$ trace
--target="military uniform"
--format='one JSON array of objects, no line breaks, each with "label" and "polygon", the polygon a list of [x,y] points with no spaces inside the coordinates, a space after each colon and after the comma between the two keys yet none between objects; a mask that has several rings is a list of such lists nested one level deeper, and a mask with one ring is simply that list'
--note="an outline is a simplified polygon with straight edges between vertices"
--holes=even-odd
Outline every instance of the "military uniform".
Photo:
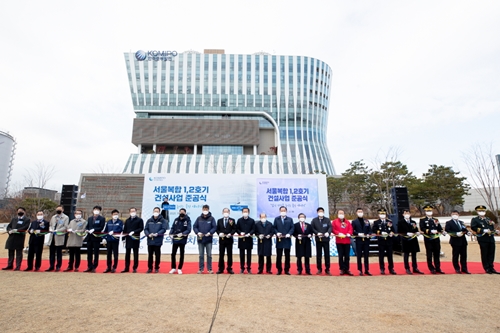
[{"label": "military uniform", "polygon": [[378,236],[379,263],[381,274],[385,274],[385,268],[384,257],[387,256],[388,266],[389,272],[394,275],[396,274],[394,270],[393,255],[393,238],[390,234],[394,234],[394,228],[392,225],[392,221],[387,219],[379,219],[373,222],[372,232]]},{"label": "military uniform", "polygon": [[[497,272],[494,268],[495,247],[495,243],[494,234],[495,234],[494,223],[488,217],[484,216],[474,217],[471,221],[471,229],[475,232],[477,236],[477,240],[480,247],[482,265],[486,273],[491,274],[500,274],[500,272]],[[481,212],[486,211],[486,207],[481,205],[475,208],[476,211]]]},{"label": "military uniform", "polygon": [[[433,218],[432,216],[427,216],[424,218],[420,219],[420,229],[424,236],[424,242],[426,250],[427,264],[429,269],[432,274],[439,273],[444,274],[440,266],[440,254],[441,250],[440,241],[440,234],[444,231],[438,220]],[[429,205],[424,207],[424,211],[432,211],[433,207]]]}]

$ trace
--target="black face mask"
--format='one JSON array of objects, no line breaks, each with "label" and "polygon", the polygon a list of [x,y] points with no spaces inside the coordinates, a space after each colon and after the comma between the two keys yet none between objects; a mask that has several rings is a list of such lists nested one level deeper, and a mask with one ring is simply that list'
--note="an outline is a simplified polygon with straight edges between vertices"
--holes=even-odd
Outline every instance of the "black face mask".
[{"label": "black face mask", "polygon": [[62,210],[57,210],[56,212],[57,214],[61,214],[62,212]]},{"label": "black face mask", "polygon": [[182,218],[183,218],[187,215],[183,213],[182,213],[178,215]]},{"label": "black face mask", "polygon": [[23,216],[24,214],[24,212],[18,212],[18,216]]}]

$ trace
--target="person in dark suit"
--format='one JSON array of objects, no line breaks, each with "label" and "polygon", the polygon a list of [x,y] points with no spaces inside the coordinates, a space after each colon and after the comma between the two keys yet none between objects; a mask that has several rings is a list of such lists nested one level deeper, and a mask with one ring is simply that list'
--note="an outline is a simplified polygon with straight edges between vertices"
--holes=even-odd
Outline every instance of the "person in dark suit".
[{"label": "person in dark suit", "polygon": [[35,271],[39,270],[41,266],[45,235],[49,229],[49,221],[45,220],[43,211],[39,210],[37,213],[37,219],[31,222],[29,229],[30,236],[29,241],[28,255],[27,262],[27,267],[24,271],[29,271],[33,270],[33,262],[35,258]]},{"label": "person in dark suit", "polygon": [[136,274],[139,262],[139,257],[140,235],[144,228],[144,223],[143,219],[137,216],[137,211],[135,207],[131,207],[129,210],[129,218],[125,222],[123,231],[127,235],[125,241],[126,241],[125,248],[126,246],[125,261],[125,269],[120,273],[125,273],[129,272],[130,267],[131,253],[133,251],[134,258],[133,271]]},{"label": "person in dark suit", "polygon": [[[418,227],[415,221],[412,221],[410,211],[405,209],[403,212],[404,219],[398,222],[398,233],[403,237],[402,244],[402,250],[404,254],[404,263],[405,269],[407,274],[423,274],[418,268],[417,259],[417,252],[420,252],[420,249],[417,236],[421,235],[420,234]],[[410,269],[409,262],[409,257],[411,253],[413,273]]]},{"label": "person in dark suit", "polygon": [[317,212],[318,216],[314,218],[311,222],[312,229],[314,234],[316,235],[315,239],[316,249],[316,255],[317,273],[318,275],[322,273],[322,256],[324,253],[325,268],[325,272],[327,275],[331,275],[330,270],[330,235],[332,232],[332,225],[329,219],[324,217],[324,207],[318,207]]},{"label": "person in dark suit", "polygon": [[446,222],[445,226],[445,230],[450,236],[450,240],[449,242],[452,248],[452,262],[456,273],[459,274],[463,273],[465,274],[469,274],[467,267],[467,247],[468,243],[466,237],[466,235],[470,236],[472,234],[467,229],[463,222],[459,220],[459,213],[457,210],[453,210],[451,214],[452,219]]},{"label": "person in dark suit", "polygon": [[271,222],[267,220],[267,215],[264,213],[260,213],[260,222],[256,222],[255,229],[255,233],[259,239],[258,244],[258,274],[262,274],[264,267],[264,258],[266,258],[266,274],[272,274],[272,262],[271,258],[272,252],[272,238],[274,235],[274,231],[273,226]]},{"label": "person in dark suit", "polygon": [[292,218],[287,216],[287,208],[284,206],[280,206],[280,215],[274,219],[273,226],[276,236],[276,253],[277,251],[276,261],[277,275],[281,275],[283,270],[282,262],[283,252],[285,256],[284,270],[286,275],[290,275],[290,258],[291,240],[291,236],[294,230],[294,224]]},{"label": "person in dark suit", "polygon": [[490,220],[486,215],[486,206],[482,205],[474,207],[478,215],[471,220],[471,228],[476,234],[478,243],[480,247],[482,265],[487,274],[500,274],[500,272],[496,271],[494,267],[495,249],[495,241],[494,234],[500,234],[500,230],[495,230],[494,221]]},{"label": "person in dark suit", "polygon": [[215,274],[223,274],[225,267],[224,256],[227,251],[227,272],[230,274],[235,274],[232,268],[233,260],[233,245],[234,241],[233,236],[236,232],[236,224],[235,219],[230,217],[230,208],[223,208],[223,217],[217,220],[217,227],[216,231],[219,236],[219,259],[218,270]]},{"label": "person in dark suit", "polygon": [[379,220],[374,221],[372,229],[373,234],[376,234],[378,239],[379,261],[380,271],[382,275],[385,275],[385,268],[384,257],[387,256],[388,265],[389,273],[395,275],[393,259],[393,245],[394,227],[391,220],[387,219],[387,214],[385,209],[378,209]]},{"label": "person in dark suit", "polygon": [[94,233],[101,233],[105,226],[105,218],[100,214],[102,210],[101,206],[97,205],[93,207],[93,215],[88,218],[87,231],[88,232],[87,239],[87,256],[88,268],[83,272],[90,272],[95,273],[99,263],[99,253],[101,238],[94,235]]},{"label": "person in dark suit", "polygon": [[238,240],[238,246],[240,254],[240,274],[244,274],[245,264],[245,251],[246,253],[246,258],[247,270],[248,274],[252,274],[251,269],[251,263],[253,244],[253,237],[252,237],[255,232],[255,220],[248,216],[250,212],[249,208],[242,208],[242,217],[238,219],[236,227],[237,232],[240,236]]},{"label": "person in dark suit", "polygon": [[299,222],[295,223],[293,236],[296,238],[295,245],[295,252],[297,260],[297,266],[298,274],[301,275],[303,268],[302,262],[302,258],[304,258],[304,262],[305,272],[307,275],[311,275],[310,266],[310,258],[312,255],[311,244],[311,240],[313,233],[312,226],[308,223],[305,222],[307,216],[301,212],[298,216]]},{"label": "person in dark suit", "polygon": [[357,208],[356,213],[358,218],[352,221],[353,233],[355,237],[355,241],[357,261],[357,266],[360,276],[363,276],[363,270],[362,259],[364,259],[364,274],[369,276],[373,275],[369,271],[369,252],[370,244],[371,226],[369,220],[363,218],[364,213],[362,208]]},{"label": "person in dark suit", "polygon": [[429,205],[423,206],[426,216],[420,220],[420,229],[424,236],[424,242],[426,250],[427,264],[431,274],[437,274],[435,273],[446,274],[441,270],[440,261],[440,254],[441,250],[440,241],[440,236],[444,231],[438,220],[432,217],[433,213],[433,206]]},{"label": "person in dark suit", "polygon": [[[23,255],[23,251],[25,240],[26,232],[30,225],[30,219],[25,216],[26,209],[20,206],[17,210],[17,217],[12,218],[6,229],[9,235],[4,248],[8,250],[8,263],[6,267],[2,268],[2,270],[13,270],[19,271],[22,263]],[[16,266],[14,269],[14,256],[16,260]]]}]

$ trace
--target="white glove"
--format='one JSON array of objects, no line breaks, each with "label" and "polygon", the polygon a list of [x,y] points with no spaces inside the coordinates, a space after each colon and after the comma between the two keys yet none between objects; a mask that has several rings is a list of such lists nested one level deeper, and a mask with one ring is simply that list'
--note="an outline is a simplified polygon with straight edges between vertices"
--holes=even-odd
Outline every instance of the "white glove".
[{"label": "white glove", "polygon": [[412,237],[414,236],[414,233],[409,232],[408,231],[407,236]]},{"label": "white glove", "polygon": [[348,238],[352,236],[350,234],[346,234],[347,239]]},{"label": "white glove", "polygon": [[219,233],[219,237],[222,238],[226,235],[223,233]]},{"label": "white glove", "polygon": [[382,236],[386,236],[389,234],[386,232],[382,232]]},{"label": "white glove", "polygon": [[88,231],[90,232],[88,233],[93,234],[94,233],[94,229],[92,229]]},{"label": "white glove", "polygon": [[9,229],[8,234],[12,234],[12,232],[14,231],[10,230]]},{"label": "white glove", "polygon": [[76,233],[77,231],[76,230],[72,230],[72,233]]},{"label": "white glove", "polygon": [[500,234],[500,230],[496,230],[496,233],[499,234]]},{"label": "white glove", "polygon": [[70,233],[74,231],[72,229],[68,229],[67,232]]},{"label": "white glove", "polygon": [[[341,238],[345,237],[345,234],[341,233],[340,233],[337,235]],[[325,235],[326,235],[326,234],[325,233]]]},{"label": "white glove", "polygon": [[29,233],[33,234],[33,229],[31,229],[30,228]]},{"label": "white glove", "polygon": [[204,236],[203,235],[200,231],[197,235],[200,237]]},{"label": "white glove", "polygon": [[208,233],[204,235],[206,236],[207,237],[208,237],[212,234]]},{"label": "white glove", "polygon": [[240,236],[245,236],[245,234],[246,233],[242,232],[241,231]]},{"label": "white glove", "polygon": [[484,233],[486,233],[490,234],[491,232],[491,230],[489,229],[484,229]]},{"label": "white glove", "polygon": [[109,231],[108,234],[112,236],[114,233],[113,231]]},{"label": "white glove", "polygon": [[323,235],[323,233],[318,233],[317,235],[318,237],[322,237]]},{"label": "white glove", "polygon": [[431,230],[432,235],[433,234],[437,234],[439,232],[436,230]]},{"label": "white glove", "polygon": [[303,236],[299,234],[297,237],[299,239],[303,238],[301,237]]},{"label": "white glove", "polygon": [[259,239],[263,239],[264,237],[265,236],[261,234],[260,236],[259,234]]},{"label": "white glove", "polygon": [[277,233],[277,235],[276,233],[277,237],[281,237],[282,235],[282,233]]},{"label": "white glove", "polygon": [[54,232],[54,229],[53,228],[49,228],[49,232]]},{"label": "white glove", "polygon": [[271,235],[267,235],[265,236],[267,239],[271,238]]},{"label": "white glove", "polygon": [[459,237],[460,237],[464,234],[461,232],[457,232],[456,236]]},{"label": "white glove", "polygon": [[416,233],[418,237],[419,236],[422,234],[419,232]]},{"label": "white glove", "polygon": [[106,239],[103,239],[102,242],[103,245],[107,245],[107,243]]},{"label": "white glove", "polygon": [[34,232],[35,234],[39,234],[40,232],[40,230],[35,230]]},{"label": "white glove", "polygon": [[245,236],[246,237],[250,237],[251,235],[247,233]]},{"label": "white glove", "polygon": [[309,239],[310,238],[312,237],[312,234],[309,234],[307,235]]},{"label": "white glove", "polygon": [[128,234],[128,236],[132,236],[134,233],[134,231],[130,231]]},{"label": "white glove", "polygon": [[358,236],[361,237],[365,237],[365,234],[363,233],[358,233]]},{"label": "white glove", "polygon": [[329,233],[327,231],[324,235],[325,237],[329,237]]},{"label": "white glove", "polygon": [[446,236],[447,234],[446,230],[445,232],[444,230],[442,233],[443,236]]},{"label": "white glove", "polygon": [[286,238],[290,238],[290,234],[286,234]]},{"label": "white glove", "polygon": [[181,237],[184,235],[181,233],[179,233],[178,232],[177,237]]}]

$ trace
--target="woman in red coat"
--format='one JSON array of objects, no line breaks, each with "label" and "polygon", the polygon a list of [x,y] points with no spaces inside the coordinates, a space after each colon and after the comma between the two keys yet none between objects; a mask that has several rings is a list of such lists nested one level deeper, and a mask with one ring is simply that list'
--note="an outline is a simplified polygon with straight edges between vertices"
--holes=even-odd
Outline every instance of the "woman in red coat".
[{"label": "woman in red coat", "polygon": [[353,232],[353,229],[350,221],[349,221],[344,218],[345,214],[343,210],[338,210],[338,218],[332,221],[332,229],[335,236],[338,253],[338,259],[340,271],[340,275],[353,275],[349,268],[350,258],[350,254],[351,236]]}]

